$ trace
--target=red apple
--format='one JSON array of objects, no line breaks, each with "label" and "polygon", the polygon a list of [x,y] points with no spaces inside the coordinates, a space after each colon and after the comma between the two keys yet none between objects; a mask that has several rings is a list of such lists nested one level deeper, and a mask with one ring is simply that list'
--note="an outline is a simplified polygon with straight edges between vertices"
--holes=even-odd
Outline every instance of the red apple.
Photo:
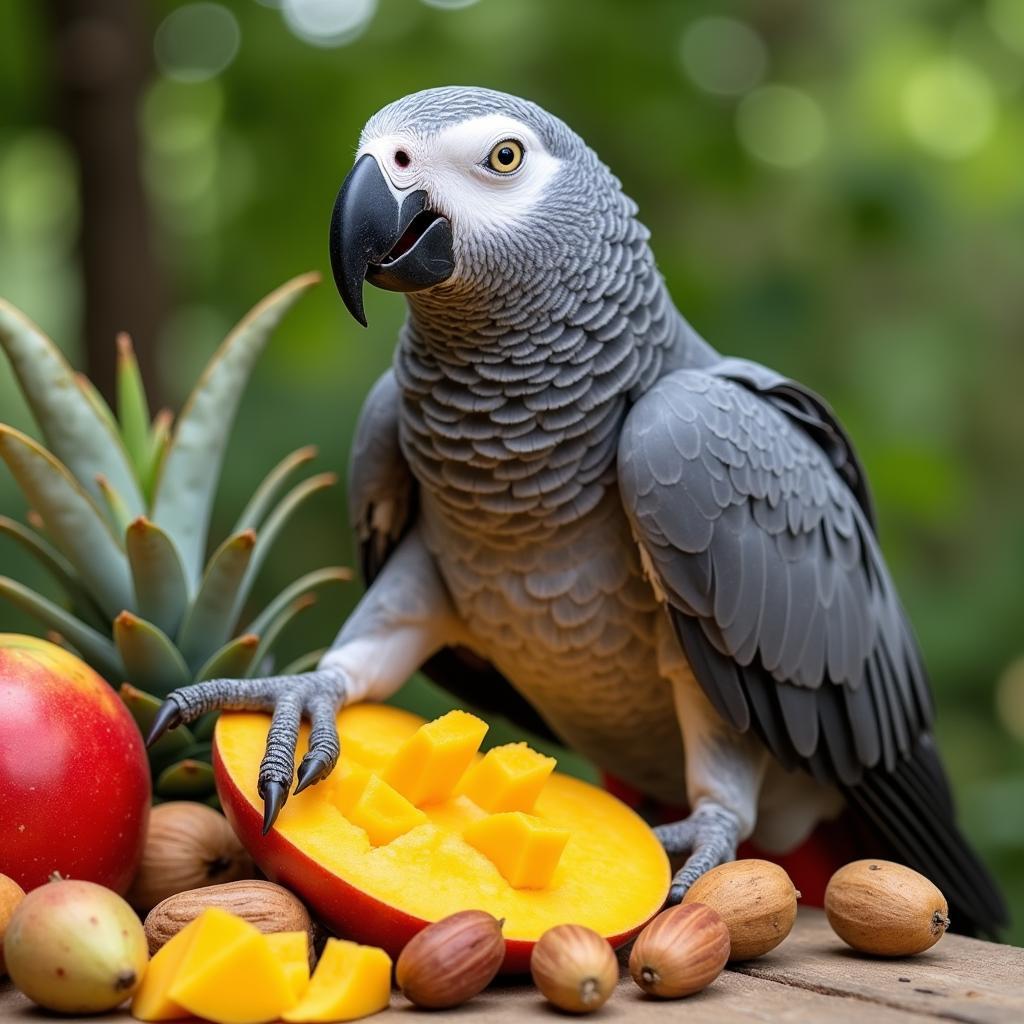
[{"label": "red apple", "polygon": [[130,714],[110,686],[81,660],[58,646],[33,637],[0,633],[0,870],[28,890],[43,884],[55,870],[70,878],[93,881],[123,893],[136,873],[143,849],[151,796],[149,771],[143,741]]}]

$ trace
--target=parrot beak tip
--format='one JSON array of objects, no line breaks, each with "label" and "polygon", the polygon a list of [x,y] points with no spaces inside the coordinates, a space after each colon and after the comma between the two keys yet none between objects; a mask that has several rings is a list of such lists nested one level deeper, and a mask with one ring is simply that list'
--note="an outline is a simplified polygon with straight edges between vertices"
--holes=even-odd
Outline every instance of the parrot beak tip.
[{"label": "parrot beak tip", "polygon": [[340,296],[354,319],[363,326],[367,326],[362,291],[366,281],[386,290],[408,292],[424,289],[447,280],[454,271],[451,224],[445,217],[428,209],[426,192],[418,190],[396,197],[375,158],[368,153],[359,158],[341,186],[335,202],[331,221],[329,246],[332,270]]}]

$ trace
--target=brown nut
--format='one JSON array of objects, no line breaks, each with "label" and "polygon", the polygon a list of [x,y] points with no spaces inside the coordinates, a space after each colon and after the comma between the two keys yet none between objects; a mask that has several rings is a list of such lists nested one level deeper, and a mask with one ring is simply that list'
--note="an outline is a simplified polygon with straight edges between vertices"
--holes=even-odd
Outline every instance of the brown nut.
[{"label": "brown nut", "polygon": [[724,968],[730,953],[729,931],[723,919],[711,908],[699,903],[689,903],[664,910],[643,930],[633,946],[629,961],[629,971],[635,983],[649,995],[665,998],[678,998],[694,994],[711,984]]},{"label": "brown nut", "polygon": [[396,966],[396,981],[405,996],[416,1005],[425,1008],[447,1008],[461,1004],[481,992],[497,974],[505,955],[505,945],[501,930],[503,923],[484,911],[468,910],[453,914],[424,928],[409,941],[400,954]]},{"label": "brown nut", "polygon": [[757,859],[744,859],[720,865],[701,876],[691,887],[684,898],[683,904],[702,903],[715,909],[728,926],[731,943],[730,961],[740,961],[758,957],[772,950],[788,936],[795,922],[800,894],[783,868],[771,862]]},{"label": "brown nut", "polygon": [[571,924],[564,924],[546,930],[531,952],[530,969],[534,983],[549,1002],[566,1012],[583,1013],[594,1011],[604,1004],[614,991],[619,976],[618,963],[610,943],[598,933],[587,927]]},{"label": "brown nut", "polygon": [[908,867],[886,860],[869,859],[852,862],[839,869],[829,881],[825,895],[825,909],[831,927],[842,940],[858,951],[883,956],[908,956],[924,951],[937,943],[949,927],[948,904],[941,891],[926,877]]},{"label": "brown nut", "polygon": [[310,916],[302,902],[288,890],[269,881],[245,880],[181,892],[162,901],[147,915],[144,925],[151,955],[205,910],[211,907],[220,908],[246,920],[265,933],[299,931],[306,931],[310,936],[310,949],[312,949],[312,928]]},{"label": "brown nut", "polygon": [[126,898],[139,913],[146,913],[158,903],[173,895],[205,886],[252,878],[253,863],[223,815],[206,805],[185,801],[172,801],[152,807],[141,865]]}]

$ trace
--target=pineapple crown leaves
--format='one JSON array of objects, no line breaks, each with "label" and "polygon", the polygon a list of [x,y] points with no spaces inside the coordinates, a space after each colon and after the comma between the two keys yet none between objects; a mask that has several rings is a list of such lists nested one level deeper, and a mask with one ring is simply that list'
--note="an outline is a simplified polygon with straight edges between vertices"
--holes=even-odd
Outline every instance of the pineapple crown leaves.
[{"label": "pineapple crown leaves", "polygon": [[74,372],[56,346],[19,312],[0,300],[0,342],[43,435],[45,445],[0,423],[0,452],[33,511],[27,526],[0,515],[0,533],[15,541],[49,572],[67,596],[67,608],[1,575],[0,595],[36,618],[107,677],[160,695],[196,679],[254,674],[287,624],[315,600],[313,590],[352,577],[344,568],[321,568],[292,583],[236,636],[242,613],[266,554],[296,511],[311,497],[335,482],[334,474],[317,474],[286,490],[293,476],[316,456],[315,448],[304,448],[285,457],[257,487],[231,533],[203,566],[211,509],[231,427],[251,370],[273,331],[291,305],[320,278],[310,273],[288,282],[257,305],[228,335],[202,374],[175,424],[166,410],[152,417],[129,337],[118,336],[117,418],[88,379]]}]

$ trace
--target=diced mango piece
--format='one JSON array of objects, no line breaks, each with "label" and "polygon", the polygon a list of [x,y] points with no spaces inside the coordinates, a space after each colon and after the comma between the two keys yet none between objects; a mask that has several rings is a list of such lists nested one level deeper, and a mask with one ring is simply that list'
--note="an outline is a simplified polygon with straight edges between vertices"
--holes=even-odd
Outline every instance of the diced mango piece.
[{"label": "diced mango piece", "polygon": [[333,938],[328,941],[301,1002],[283,1014],[283,1019],[294,1024],[320,1024],[324,1022],[356,1020],[388,1008],[391,989],[391,959],[382,949]]},{"label": "diced mango piece", "polygon": [[514,889],[540,889],[548,886],[570,835],[569,831],[551,825],[534,816],[515,811],[490,815],[467,826],[463,834],[466,841],[494,863],[498,870]]},{"label": "diced mango piece", "polygon": [[309,937],[306,931],[267,933],[266,937],[272,952],[282,965],[295,999],[298,1000],[304,992],[310,979],[309,954]]},{"label": "diced mango piece", "polygon": [[439,802],[448,799],[478,750],[488,727],[482,720],[464,711],[454,710],[435,720],[425,723],[402,744],[384,771],[384,779],[400,793],[417,806]]},{"label": "diced mango piece", "polygon": [[195,919],[176,934],[161,947],[150,960],[142,980],[131,1001],[130,1012],[138,1020],[152,1022],[181,1019],[190,1016],[188,1012],[169,998],[168,991],[200,926],[199,919]]},{"label": "diced mango piece", "polygon": [[199,927],[169,987],[168,996],[172,1001],[192,1014],[220,1024],[258,1024],[275,1020],[296,1001],[283,966],[272,950],[266,936],[244,920],[217,908],[209,908],[195,920]]},{"label": "diced mango piece", "polygon": [[556,760],[532,749],[526,743],[520,742],[495,747],[488,751],[483,758],[469,769],[459,788],[461,793],[467,796],[481,808],[492,813],[515,811],[531,812],[544,785],[556,766]]},{"label": "diced mango piece", "polygon": [[372,846],[385,845],[428,820],[426,815],[379,776],[356,764],[344,764],[334,787],[335,802],[341,812],[355,825],[365,830]]}]

